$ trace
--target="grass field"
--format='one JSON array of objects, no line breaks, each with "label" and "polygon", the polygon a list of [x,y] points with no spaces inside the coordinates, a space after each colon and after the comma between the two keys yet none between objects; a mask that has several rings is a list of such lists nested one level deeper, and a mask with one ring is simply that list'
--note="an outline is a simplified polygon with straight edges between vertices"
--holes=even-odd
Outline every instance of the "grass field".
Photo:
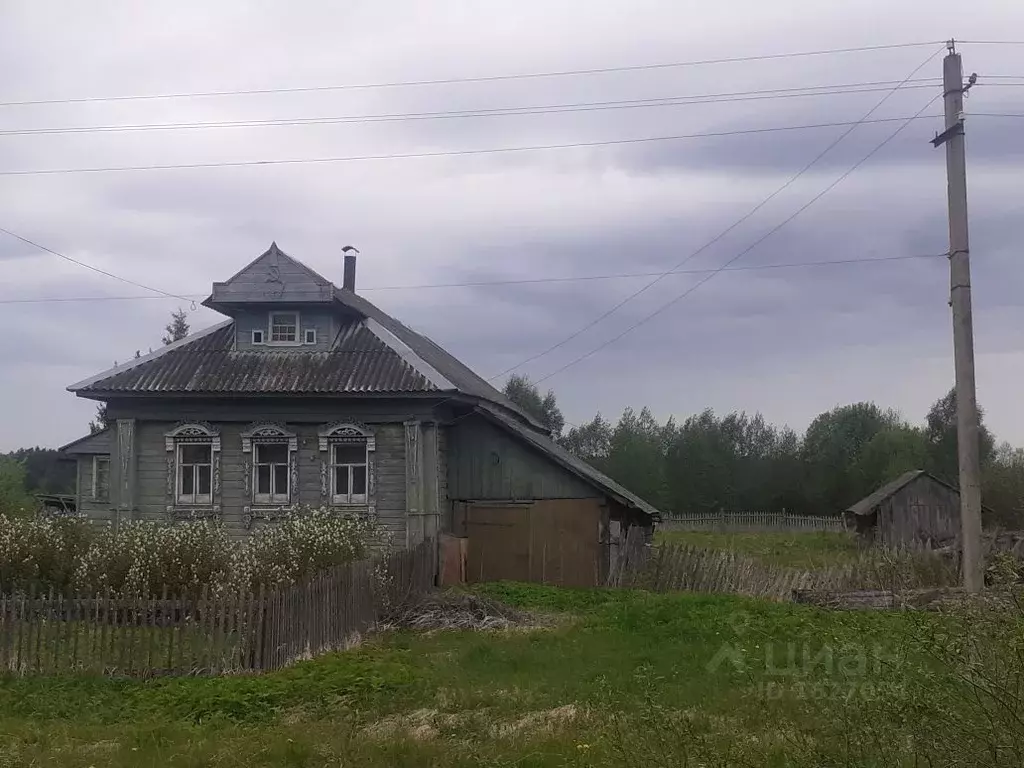
[{"label": "grass field", "polygon": [[675,531],[659,532],[656,537],[659,541],[688,544],[714,549],[731,550],[752,556],[768,564],[810,570],[819,569],[834,565],[842,565],[856,559],[862,550],[853,534],[836,532],[781,532],[777,531],[753,532]]},{"label": "grass field", "polygon": [[389,633],[348,652],[328,656],[261,677],[137,681],[59,677],[0,680],[0,766],[403,766],[822,765],[822,751],[844,752],[834,707],[858,708],[894,679],[887,665],[892,642],[920,619],[896,613],[828,613],[811,608],[734,598],[603,590],[574,590],[509,584],[488,586],[488,595],[557,619],[538,628],[496,632]]}]

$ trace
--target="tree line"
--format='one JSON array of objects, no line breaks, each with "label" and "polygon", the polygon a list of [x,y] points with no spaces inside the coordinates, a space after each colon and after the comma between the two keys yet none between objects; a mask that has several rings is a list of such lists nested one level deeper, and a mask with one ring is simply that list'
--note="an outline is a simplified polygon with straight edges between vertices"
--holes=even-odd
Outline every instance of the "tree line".
[{"label": "tree line", "polygon": [[[911,424],[897,412],[868,401],[839,406],[816,416],[802,435],[789,427],[769,424],[760,413],[733,412],[722,416],[708,409],[678,422],[673,416],[661,424],[647,408],[626,408],[614,424],[599,413],[591,420],[567,430],[553,390],[543,394],[527,377],[512,375],[503,390],[507,396],[546,425],[562,446],[667,513],[758,510],[811,514],[837,513],[908,470],[923,469],[957,486],[956,392],[952,390],[932,405],[923,424]],[[979,408],[984,513],[991,524],[1024,527],[1024,450],[996,441]]]}]

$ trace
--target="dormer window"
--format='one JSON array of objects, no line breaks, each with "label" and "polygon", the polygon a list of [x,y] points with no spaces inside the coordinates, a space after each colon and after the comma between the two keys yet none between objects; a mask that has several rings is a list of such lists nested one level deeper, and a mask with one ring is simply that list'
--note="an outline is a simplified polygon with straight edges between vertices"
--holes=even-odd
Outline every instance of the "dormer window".
[{"label": "dormer window", "polygon": [[304,343],[308,345],[316,344],[316,328],[308,328],[304,330]]},{"label": "dormer window", "polygon": [[264,344],[265,338],[265,332],[261,329],[253,329],[252,332],[252,344],[257,345]]},{"label": "dormer window", "polygon": [[296,343],[298,340],[298,314],[294,312],[273,312],[270,316],[270,343]]}]

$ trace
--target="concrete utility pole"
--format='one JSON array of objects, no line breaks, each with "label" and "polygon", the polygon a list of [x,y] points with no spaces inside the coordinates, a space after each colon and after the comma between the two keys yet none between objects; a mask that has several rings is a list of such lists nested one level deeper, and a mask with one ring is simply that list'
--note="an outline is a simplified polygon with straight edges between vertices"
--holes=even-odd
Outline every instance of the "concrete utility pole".
[{"label": "concrete utility pole", "polygon": [[935,147],[945,144],[948,185],[949,249],[951,285],[949,302],[952,309],[953,329],[962,543],[963,586],[967,592],[980,592],[984,585],[984,572],[981,557],[982,541],[978,411],[976,395],[969,250],[963,106],[964,93],[974,84],[977,76],[972,74],[968,84],[964,85],[961,59],[952,40],[948,44],[949,52],[943,62],[943,86],[945,110],[945,130],[932,141]]}]

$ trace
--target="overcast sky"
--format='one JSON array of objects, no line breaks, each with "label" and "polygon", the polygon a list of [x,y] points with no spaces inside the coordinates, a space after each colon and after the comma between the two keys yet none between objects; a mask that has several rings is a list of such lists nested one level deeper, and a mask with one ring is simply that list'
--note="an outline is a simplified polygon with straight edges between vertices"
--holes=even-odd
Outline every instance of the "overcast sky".
[{"label": "overcast sky", "polygon": [[[503,286],[386,290],[382,287],[531,278],[665,272],[735,223],[848,129],[835,127],[525,152],[276,165],[0,176],[0,226],[96,267],[177,295],[204,294],[276,241],[283,250],[341,282],[341,246],[357,245],[359,292],[460,357],[485,377],[497,374],[553,346],[652,280],[645,277]],[[615,67],[926,41],[1024,39],[1024,5],[1005,0],[853,3],[770,2],[357,2],[0,2],[0,102],[438,80]],[[571,422],[647,404],[661,420],[704,409],[761,411],[769,420],[802,429],[818,412],[841,403],[873,399],[917,422],[953,382],[947,260],[922,258],[800,268],[724,271],[617,341],[547,379]],[[0,135],[0,172],[429,153],[633,139],[857,121],[886,95],[871,92],[538,114],[257,127]],[[845,54],[557,77],[223,96],[0,106],[0,130],[387,115],[606,102],[887,81],[915,78],[874,112],[872,119],[940,114],[941,45]],[[65,443],[83,434],[96,406],[65,392],[65,386],[158,344],[170,311],[190,304],[167,298],[129,299],[149,292],[76,266],[0,233],[0,384],[3,392],[0,449]],[[979,399],[997,436],[1023,446],[1024,289],[1024,118],[983,116],[978,113],[1024,113],[1024,45],[961,44],[966,71],[980,74],[968,100],[968,161]],[[929,146],[941,118],[915,119],[849,177],[734,263],[734,267],[943,253],[947,247],[944,153]],[[683,267],[712,270],[731,260],[827,188],[903,123],[888,121],[861,125],[776,198]],[[667,277],[572,341],[516,370],[538,380],[618,335],[708,276],[691,272]],[[202,307],[188,315],[194,331],[217,322],[221,316]],[[14,299],[102,297],[117,300],[10,304]]]}]

